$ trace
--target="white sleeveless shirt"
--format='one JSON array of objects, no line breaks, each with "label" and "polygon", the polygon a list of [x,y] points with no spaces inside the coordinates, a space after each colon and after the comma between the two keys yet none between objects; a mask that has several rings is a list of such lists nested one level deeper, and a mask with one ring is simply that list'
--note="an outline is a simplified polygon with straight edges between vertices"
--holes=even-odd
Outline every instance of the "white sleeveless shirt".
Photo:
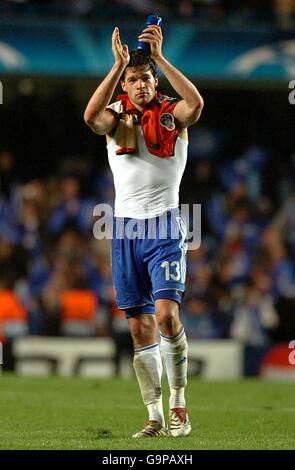
[{"label": "white sleeveless shirt", "polygon": [[145,144],[142,127],[136,124],[137,148],[136,153],[132,154],[117,155],[115,151],[116,147],[116,131],[107,146],[109,164],[113,174],[116,195],[115,200],[115,217],[123,217],[141,219],[151,218],[161,214],[169,209],[177,208],[179,203],[179,188],[187,159],[187,152],[188,142],[177,136],[174,152],[174,156],[163,158],[152,155],[148,150]]}]

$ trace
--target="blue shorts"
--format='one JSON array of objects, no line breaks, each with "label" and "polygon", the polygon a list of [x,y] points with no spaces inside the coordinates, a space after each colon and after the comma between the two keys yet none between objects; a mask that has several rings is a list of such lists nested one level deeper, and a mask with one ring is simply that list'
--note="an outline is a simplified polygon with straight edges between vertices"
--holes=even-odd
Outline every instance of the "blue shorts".
[{"label": "blue shorts", "polygon": [[186,264],[186,253],[187,249],[186,236],[186,227],[178,208],[170,210],[163,215],[149,219],[113,218],[113,235],[111,247],[111,263],[113,283],[116,291],[116,301],[119,309],[126,310],[126,318],[141,313],[155,313],[155,299],[167,299],[174,300],[180,304],[185,290]]}]

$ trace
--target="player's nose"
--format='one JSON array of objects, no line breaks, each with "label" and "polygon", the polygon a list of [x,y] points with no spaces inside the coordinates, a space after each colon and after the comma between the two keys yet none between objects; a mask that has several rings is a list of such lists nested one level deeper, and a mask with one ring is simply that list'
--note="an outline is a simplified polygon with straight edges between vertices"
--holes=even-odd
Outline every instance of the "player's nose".
[{"label": "player's nose", "polygon": [[137,89],[142,89],[144,85],[144,82],[140,79],[138,79],[136,83],[137,87]]}]

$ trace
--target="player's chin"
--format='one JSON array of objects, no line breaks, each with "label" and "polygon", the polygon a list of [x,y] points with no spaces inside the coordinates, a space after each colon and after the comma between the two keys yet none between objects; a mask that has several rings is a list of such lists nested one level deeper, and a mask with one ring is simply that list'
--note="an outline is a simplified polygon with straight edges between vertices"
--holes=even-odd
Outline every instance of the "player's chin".
[{"label": "player's chin", "polygon": [[149,94],[146,94],[142,95],[138,95],[136,98],[137,103],[142,105],[143,104],[148,104],[151,100],[152,99]]}]

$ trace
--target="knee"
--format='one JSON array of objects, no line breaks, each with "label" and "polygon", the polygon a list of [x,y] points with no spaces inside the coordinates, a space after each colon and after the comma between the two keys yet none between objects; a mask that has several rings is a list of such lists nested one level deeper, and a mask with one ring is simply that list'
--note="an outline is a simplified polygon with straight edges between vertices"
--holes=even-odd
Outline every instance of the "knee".
[{"label": "knee", "polygon": [[150,314],[150,317],[144,318],[129,318],[129,325],[130,331],[134,344],[137,346],[148,344],[155,342],[156,322],[154,316]]},{"label": "knee", "polygon": [[164,306],[165,307],[159,307],[156,312],[158,324],[160,331],[164,334],[173,335],[174,333],[175,326],[177,326],[179,321],[179,315],[177,310],[175,309]]},{"label": "knee", "polygon": [[132,337],[135,342],[139,342],[137,341],[142,338],[145,334],[146,329],[141,323],[137,322],[138,323],[131,324],[130,327],[130,332]]}]

